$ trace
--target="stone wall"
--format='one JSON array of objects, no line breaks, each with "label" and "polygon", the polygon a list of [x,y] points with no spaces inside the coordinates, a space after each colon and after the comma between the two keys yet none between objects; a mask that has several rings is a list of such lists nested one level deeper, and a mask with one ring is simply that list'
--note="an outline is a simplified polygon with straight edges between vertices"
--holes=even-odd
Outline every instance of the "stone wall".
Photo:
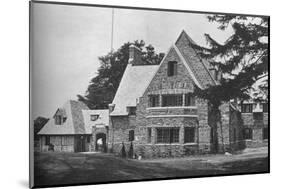
[{"label": "stone wall", "polygon": [[197,154],[198,152],[198,145],[196,144],[189,145],[187,144],[149,144],[143,145],[137,144],[133,146],[135,147],[134,148],[137,156],[141,156],[143,158],[148,158],[146,159],[155,158],[165,158],[178,157],[182,157],[190,155]]},{"label": "stone wall", "polygon": [[243,128],[251,128],[252,130],[252,139],[249,139],[245,140],[245,146],[251,148],[268,146],[268,139],[263,140],[263,128],[267,128],[268,126],[268,113],[263,113],[263,119],[262,121],[258,121],[254,120],[253,115],[253,113],[242,113],[243,124]]},{"label": "stone wall", "polygon": [[[210,149],[210,131],[207,118],[208,114],[207,102],[201,99],[196,99],[196,107],[158,107],[152,108],[148,106],[149,102],[149,95],[153,94],[157,94],[161,95],[166,94],[181,94],[192,93],[194,90],[194,83],[186,68],[176,53],[176,51],[172,48],[148,87],[142,97],[138,101],[136,115],[136,123],[138,127],[136,129],[136,139],[134,142],[135,153],[145,158],[170,157],[180,157],[196,153],[201,149],[202,153],[208,153]],[[156,144],[156,129],[159,127],[175,127],[179,128],[179,142],[170,144]],[[184,143],[184,127],[195,127],[195,143]],[[170,61],[177,61],[177,75],[169,77],[167,76],[168,62]],[[151,142],[148,144],[148,128],[151,128]],[[126,148],[128,148],[130,144],[126,144]]]},{"label": "stone wall", "polygon": [[[120,153],[123,143],[128,153],[131,143],[129,140],[129,131],[134,129],[135,139],[132,143],[134,147],[135,154],[146,158],[169,157],[180,157],[196,153],[210,153],[212,148],[211,139],[211,133],[209,107],[207,101],[196,97],[196,107],[190,107],[183,106],[173,107],[162,107],[161,104],[162,95],[169,94],[182,94],[193,93],[195,84],[192,77],[184,65],[173,46],[163,61],[149,85],[142,96],[137,101],[136,116],[110,116],[109,141],[109,147],[115,153]],[[242,149],[246,146],[258,146],[257,141],[261,141],[261,129],[253,127],[253,140],[251,142],[243,140],[243,131],[245,123],[255,125],[255,123],[252,117],[244,117],[236,109],[232,109],[230,103],[225,103],[220,106],[221,118],[221,124],[217,129],[219,152],[232,151]],[[157,144],[156,130],[160,127],[175,127],[179,128],[179,142],[170,144]],[[184,143],[184,127],[195,127],[195,143]],[[168,64],[169,61],[177,61],[177,75],[167,77]],[[161,107],[149,107],[149,95],[159,95]],[[265,127],[265,124],[269,118],[265,115],[263,122],[259,126]],[[151,140],[148,139],[148,129],[151,129]]]},{"label": "stone wall", "polygon": [[[238,149],[239,144],[237,143],[242,139],[241,136],[241,120],[239,123],[239,117],[238,112],[231,108],[230,103],[224,103],[219,107],[221,118],[220,123],[217,123],[217,127],[218,147],[218,152],[231,152],[237,149]],[[209,125],[213,125],[215,120],[216,119],[213,119],[215,115],[211,115],[215,113],[211,111],[210,107],[209,105],[208,116],[206,116],[210,119],[208,119]],[[214,144],[210,144],[211,150],[211,151],[215,150],[215,148]],[[210,131],[210,136],[212,131]],[[235,134],[236,132],[235,137],[234,136],[234,132]]]},{"label": "stone wall", "polygon": [[201,153],[209,153],[211,149],[210,139],[211,133],[210,135],[211,130],[210,126],[208,124],[208,104],[206,100],[200,99],[196,99],[196,104],[198,111],[198,125],[199,141],[198,139],[199,151]]},{"label": "stone wall", "polygon": [[115,153],[115,154],[119,154],[121,150],[122,146],[122,142],[123,143],[128,146],[130,145],[129,138],[129,131],[134,129],[135,135],[136,138],[136,116],[132,115],[133,116],[110,116],[109,135],[109,140],[108,145],[109,151]]},{"label": "stone wall", "polygon": [[231,107],[230,108],[230,126],[229,130],[230,146],[230,151],[232,152],[237,150],[241,150],[245,148],[246,146],[245,141],[243,138],[243,122],[241,112],[238,111]]}]

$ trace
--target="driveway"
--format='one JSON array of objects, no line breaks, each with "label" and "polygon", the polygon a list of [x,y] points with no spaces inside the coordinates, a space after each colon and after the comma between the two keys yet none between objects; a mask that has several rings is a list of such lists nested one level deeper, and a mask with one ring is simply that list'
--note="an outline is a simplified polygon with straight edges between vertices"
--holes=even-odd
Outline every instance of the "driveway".
[{"label": "driveway", "polygon": [[125,181],[132,180],[146,180],[174,178],[221,175],[268,172],[268,159],[267,148],[262,148],[258,149],[249,149],[234,155],[201,155],[182,158],[161,159],[147,160],[132,160],[119,158],[111,154],[91,153],[35,153],[35,185],[38,186],[73,184],[99,183]]}]

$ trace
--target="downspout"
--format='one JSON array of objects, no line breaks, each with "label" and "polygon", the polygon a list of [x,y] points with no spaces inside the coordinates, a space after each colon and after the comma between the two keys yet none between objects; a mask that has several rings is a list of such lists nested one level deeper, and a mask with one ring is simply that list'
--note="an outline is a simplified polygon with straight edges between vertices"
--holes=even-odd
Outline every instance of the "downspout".
[{"label": "downspout", "polygon": [[197,117],[197,133],[196,131],[197,135],[197,147],[199,151],[199,121]]}]

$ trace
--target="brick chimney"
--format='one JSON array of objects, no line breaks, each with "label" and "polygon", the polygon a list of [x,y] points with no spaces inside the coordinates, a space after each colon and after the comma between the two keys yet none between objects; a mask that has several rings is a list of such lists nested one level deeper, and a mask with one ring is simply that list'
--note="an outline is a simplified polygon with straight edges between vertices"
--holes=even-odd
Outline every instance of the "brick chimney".
[{"label": "brick chimney", "polygon": [[142,53],[140,48],[139,50],[139,48],[132,44],[131,46],[130,44],[129,51],[129,64],[132,64],[133,66],[138,65],[144,65],[144,63],[142,59]]}]

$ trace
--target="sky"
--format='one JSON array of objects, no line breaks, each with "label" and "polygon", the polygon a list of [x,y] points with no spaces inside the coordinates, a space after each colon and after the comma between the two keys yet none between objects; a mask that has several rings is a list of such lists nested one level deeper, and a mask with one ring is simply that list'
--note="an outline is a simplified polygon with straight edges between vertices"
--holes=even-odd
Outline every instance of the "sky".
[{"label": "sky", "polygon": [[[70,99],[77,100],[76,94],[84,95],[89,84],[90,79],[96,76],[97,70],[100,64],[98,60],[99,56],[105,55],[110,51],[111,45],[112,8],[90,7],[33,3],[31,10],[31,57],[32,118],[34,119],[39,116],[52,117],[57,109]],[[210,34],[213,38],[222,43],[231,35],[232,31],[230,28],[225,31],[217,30],[217,25],[208,21],[205,14],[169,12],[145,10],[121,9],[114,9],[113,36],[113,49],[117,50],[125,42],[143,39],[148,44],[152,44],[155,48],[156,52],[162,52],[166,53],[171,45],[175,42],[182,30],[185,30],[190,37],[197,43],[201,45],[206,45],[204,34]]]}]

